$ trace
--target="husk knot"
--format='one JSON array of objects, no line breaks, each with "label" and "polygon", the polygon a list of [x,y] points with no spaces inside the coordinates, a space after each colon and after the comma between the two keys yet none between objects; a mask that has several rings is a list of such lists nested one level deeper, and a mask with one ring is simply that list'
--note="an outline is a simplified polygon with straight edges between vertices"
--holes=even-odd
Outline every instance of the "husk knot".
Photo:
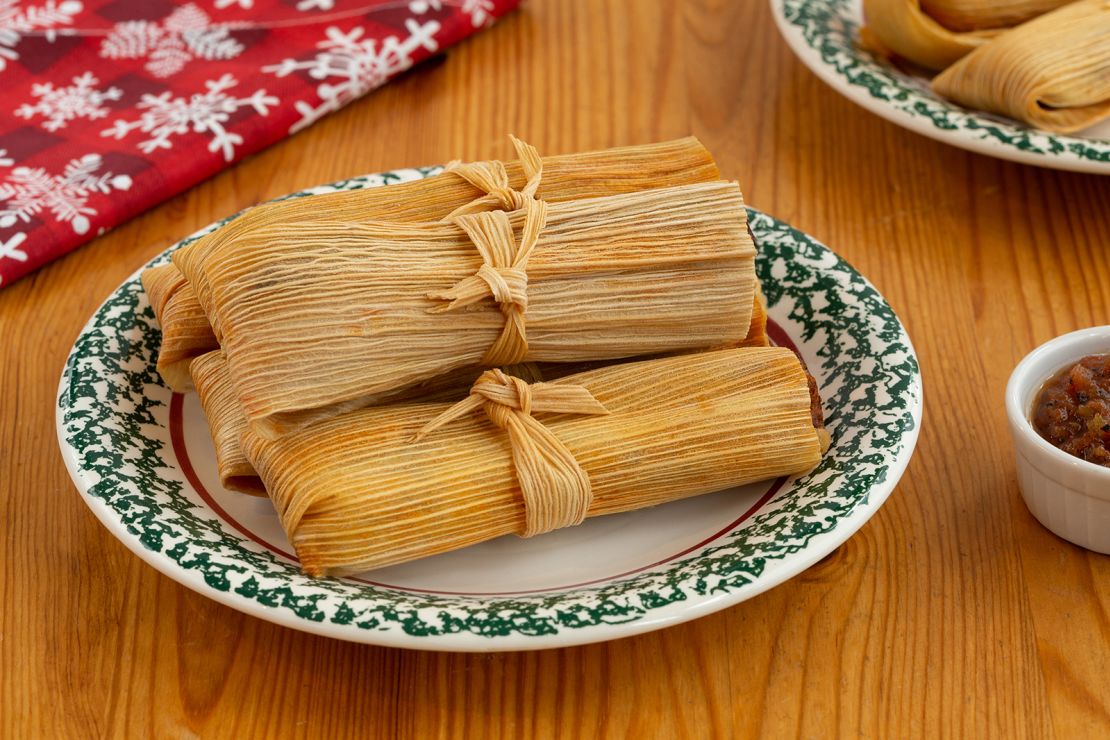
[{"label": "husk knot", "polygon": [[418,440],[465,414],[481,409],[495,426],[508,432],[512,457],[524,504],[525,524],[520,536],[527,537],[580,523],[585,517],[592,500],[592,490],[588,476],[562,441],[531,415],[538,412],[601,415],[609,413],[585,387],[566,384],[537,383],[532,384],[494,368],[483,373],[473,385],[468,397],[448,409],[424,426],[416,436]]},{"label": "husk knot", "polygon": [[490,296],[500,305],[505,321],[500,335],[483,357],[482,365],[508,365],[523,362],[528,352],[525,319],[528,302],[527,294],[528,278],[526,270],[528,259],[546,222],[548,205],[541,200],[530,200],[525,208],[526,216],[519,242],[515,237],[510,218],[504,211],[481,212],[457,217],[454,222],[467,233],[483,260],[483,264],[474,274],[459,281],[448,291],[428,294],[430,299],[448,302],[430,309],[434,313],[457,310],[474,304]]},{"label": "husk knot", "polygon": [[455,209],[442,220],[451,222],[458,216],[493,210],[515,211],[525,208],[529,202],[535,200],[541,182],[543,163],[536,148],[514,137],[510,136],[519,159],[526,179],[525,186],[519,191],[511,187],[505,165],[499,160],[464,163],[455,160],[446,166],[445,171],[456,174],[486,194]]}]

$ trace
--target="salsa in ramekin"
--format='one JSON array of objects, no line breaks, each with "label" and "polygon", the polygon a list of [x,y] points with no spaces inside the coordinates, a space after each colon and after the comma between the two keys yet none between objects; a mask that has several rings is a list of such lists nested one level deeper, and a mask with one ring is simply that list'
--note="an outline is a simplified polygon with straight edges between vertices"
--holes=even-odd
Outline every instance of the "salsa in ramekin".
[{"label": "salsa in ramekin", "polygon": [[1085,357],[1056,374],[1043,385],[1033,406],[1032,423],[1038,434],[1056,447],[1076,457],[1101,466],[1110,467],[1110,354],[1099,354]]}]

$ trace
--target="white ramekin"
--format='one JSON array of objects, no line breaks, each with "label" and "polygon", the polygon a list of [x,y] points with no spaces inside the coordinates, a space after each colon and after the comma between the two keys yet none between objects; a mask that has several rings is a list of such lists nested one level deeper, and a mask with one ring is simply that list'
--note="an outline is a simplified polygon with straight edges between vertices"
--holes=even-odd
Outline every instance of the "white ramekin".
[{"label": "white ramekin", "polygon": [[1097,552],[1110,554],[1110,468],[1090,463],[1060,450],[1044,439],[1035,431],[1030,420],[1032,406],[1042,385],[1057,372],[1088,355],[1110,353],[1110,326],[1101,326],[1065,334],[1042,345],[1025,357],[1013,371],[1006,388],[1006,407],[1015,450],[1018,480],[1025,501],[1032,514],[1048,529],[1062,538]]}]

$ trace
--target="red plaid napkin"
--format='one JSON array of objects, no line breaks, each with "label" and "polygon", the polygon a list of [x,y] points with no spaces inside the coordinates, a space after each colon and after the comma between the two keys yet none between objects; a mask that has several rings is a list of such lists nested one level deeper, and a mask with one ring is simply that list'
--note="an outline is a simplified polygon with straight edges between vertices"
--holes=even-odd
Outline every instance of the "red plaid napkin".
[{"label": "red plaid napkin", "polygon": [[5,103],[0,110],[0,288],[100,233],[351,102],[406,69],[484,27],[517,5],[517,0],[79,0],[0,0],[0,79]]}]

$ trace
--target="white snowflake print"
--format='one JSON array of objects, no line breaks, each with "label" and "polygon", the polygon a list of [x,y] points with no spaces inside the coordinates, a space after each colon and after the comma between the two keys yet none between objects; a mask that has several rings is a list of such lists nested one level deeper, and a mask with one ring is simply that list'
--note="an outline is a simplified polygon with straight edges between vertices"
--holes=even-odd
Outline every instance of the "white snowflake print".
[{"label": "white snowflake print", "polygon": [[[103,163],[100,154],[87,154],[82,157],[71,160],[61,174],[51,174],[42,168],[16,167],[0,185],[0,228],[10,228],[20,222],[29,222],[31,217],[49,209],[58,223],[69,223],[75,233],[86,234],[90,227],[89,216],[95,216],[98,211],[88,206],[89,197],[97,193],[106,194],[114,190],[128,190],[133,182],[128,175],[116,175],[110,172],[98,173]],[[27,256],[20,250],[14,249],[24,240],[17,234],[5,244],[0,255],[23,261]]]},{"label": "white snowflake print", "polygon": [[411,0],[408,5],[410,12],[417,14],[423,14],[432,10],[437,11],[442,10],[442,0]]},{"label": "white snowflake print", "polygon": [[334,9],[334,4],[335,0],[300,0],[296,6],[295,6],[297,10],[302,12],[317,9],[327,11]]},{"label": "white snowflake print", "polygon": [[7,241],[0,239],[0,259],[9,258],[17,261],[24,262],[28,261],[28,256],[26,252],[18,248],[26,239],[26,234],[21,232],[17,232],[10,237]]},{"label": "white snowflake print", "polygon": [[433,52],[439,48],[434,34],[440,30],[440,24],[435,21],[421,23],[409,18],[405,24],[409,35],[402,40],[395,36],[385,37],[379,49],[377,40],[372,38],[363,40],[364,28],[356,27],[345,33],[335,27],[326,28],[326,39],[317,44],[319,51],[312,60],[285,59],[279,64],[262,67],[264,71],[283,77],[297,71],[306,71],[311,78],[322,81],[316,88],[322,103],[314,107],[305,101],[297,101],[295,108],[302,118],[290,128],[290,133],[296,132],[384,83],[395,74],[410,68],[413,63],[411,54],[421,47]]},{"label": "white snowflake print", "polygon": [[83,3],[78,0],[46,0],[42,4],[20,7],[20,0],[0,0],[0,72],[6,68],[7,62],[18,60],[18,54],[14,48],[20,41],[23,35],[35,32],[44,32],[48,41],[53,41],[59,31],[56,26],[72,24],[74,16],[83,11]]},{"label": "white snowflake print", "polygon": [[99,53],[101,57],[113,59],[131,59],[148,58],[144,68],[155,77],[164,78],[174,75],[195,59],[222,60],[236,58],[245,48],[231,36],[228,26],[212,25],[208,14],[194,3],[188,3],[179,7],[162,21],[133,20],[117,23],[101,43]]},{"label": "white snowflake print", "polygon": [[14,164],[14,160],[8,156],[6,149],[0,148],[0,166],[9,166]]},{"label": "white snowflake print", "polygon": [[230,73],[218,79],[205,82],[207,92],[194,94],[189,97],[173,97],[169,91],[156,95],[144,94],[137,107],[144,111],[139,119],[134,121],[116,120],[111,128],[102,131],[101,135],[122,139],[136,129],[152,136],[137,145],[140,150],[148,154],[159,148],[172,148],[171,138],[191,132],[211,135],[208,151],[222,153],[226,161],[233,161],[235,146],[243,143],[242,137],[226,130],[225,126],[231,115],[240,109],[249,106],[258,114],[264,116],[268,114],[269,106],[278,105],[277,97],[267,95],[265,89],[259,89],[248,97],[239,98],[228,95],[227,91],[239,83]]},{"label": "white snowflake print", "polygon": [[234,6],[238,6],[244,9],[252,9],[254,0],[214,0],[214,7],[217,9],[225,9]]},{"label": "white snowflake print", "polygon": [[109,111],[103,107],[104,102],[121,99],[122,90],[110,86],[106,91],[97,89],[98,80],[89,71],[73,79],[73,85],[56,88],[52,83],[32,84],[31,95],[40,99],[33,104],[24,104],[15,111],[16,115],[29,120],[38,115],[43,116],[42,127],[52,132],[67,126],[68,122],[78,118],[93,120],[106,117]]},{"label": "white snowflake print", "polygon": [[462,7],[462,12],[470,15],[472,26],[476,28],[492,23],[493,19],[492,12],[494,8],[494,4],[493,0],[464,0]]}]

